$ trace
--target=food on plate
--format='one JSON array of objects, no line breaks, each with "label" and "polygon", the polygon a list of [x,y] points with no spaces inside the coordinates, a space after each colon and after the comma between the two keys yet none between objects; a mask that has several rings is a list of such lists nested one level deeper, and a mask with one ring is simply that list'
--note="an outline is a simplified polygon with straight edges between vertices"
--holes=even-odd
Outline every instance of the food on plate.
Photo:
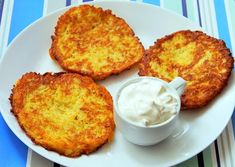
[{"label": "food on plate", "polygon": [[176,127],[179,111],[180,113],[180,96],[185,88],[186,81],[179,77],[175,78],[170,84],[160,79],[153,77],[138,77],[133,79],[129,80],[121,86],[117,93],[115,104],[115,120],[117,127],[125,139],[135,144],[143,146],[148,146],[156,144],[165,139],[171,134]]},{"label": "food on plate", "polygon": [[91,78],[74,73],[46,73],[43,75],[31,72],[23,75],[16,83],[12,90],[10,100],[12,107],[12,111],[22,128],[35,144],[40,145],[47,149],[69,157],[74,157],[93,152],[109,141],[111,141],[114,133],[115,126],[113,118],[113,103],[112,98],[108,91],[102,86],[95,83]]},{"label": "food on plate", "polygon": [[104,79],[112,74],[117,74],[129,68],[140,61],[144,53],[144,47],[136,36],[131,28],[123,19],[116,16],[109,10],[104,10],[99,7],[95,7],[91,5],[83,5],[71,8],[60,17],[55,28],[55,32],[52,38],[52,44],[50,50],[50,57],[59,64],[64,70],[80,73],[80,74],[89,76],[96,80],[100,80]]},{"label": "food on plate", "polygon": [[192,109],[201,107],[206,105],[216,97],[223,89],[226,86],[233,67],[234,60],[229,49],[228,49],[223,41],[210,36],[200,31],[182,30],[166,36],[156,41],[154,45],[147,50],[145,55],[140,62],[139,71],[139,76],[154,76],[162,79],[166,81],[170,81],[176,77],[179,76],[188,82],[183,95],[181,96],[182,108],[185,109]]},{"label": "food on plate", "polygon": [[164,122],[177,115],[179,109],[180,104],[178,103],[179,99],[177,100],[178,95],[174,92],[162,82],[156,79],[150,78],[142,78],[132,82],[121,89],[121,91],[118,97],[118,101],[117,102],[120,115],[129,121],[136,125],[145,126],[151,126],[163,123]]}]

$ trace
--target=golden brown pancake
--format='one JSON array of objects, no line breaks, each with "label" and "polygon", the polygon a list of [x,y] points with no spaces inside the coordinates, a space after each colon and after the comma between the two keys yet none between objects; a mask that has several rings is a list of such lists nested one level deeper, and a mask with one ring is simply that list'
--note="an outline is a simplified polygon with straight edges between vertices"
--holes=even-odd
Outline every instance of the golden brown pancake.
[{"label": "golden brown pancake", "polygon": [[10,98],[13,113],[16,117],[19,123],[22,128],[35,144],[40,145],[47,149],[69,157],[74,157],[79,156],[82,154],[88,154],[96,150],[101,146],[112,139],[115,127],[113,119],[113,105],[112,98],[108,91],[103,87],[97,84],[91,79],[75,73],[46,73],[43,75],[31,72],[23,75],[21,79],[19,79],[12,90],[12,94]]},{"label": "golden brown pancake", "polygon": [[104,10],[100,8],[89,5],[83,5],[71,8],[60,17],[55,28],[54,36],[52,36],[52,44],[50,50],[51,57],[65,70],[80,73],[80,74],[89,76],[96,80],[101,80],[112,74],[117,74],[129,68],[138,62],[142,57],[144,53],[144,49],[138,38],[135,36],[133,31],[127,23],[122,19],[112,14],[111,10]]},{"label": "golden brown pancake", "polygon": [[145,55],[141,61],[139,75],[144,76],[153,76],[158,77],[168,82],[179,76],[187,81],[186,89],[181,98],[182,102],[182,109],[189,109],[198,108],[206,105],[220,93],[225,86],[226,86],[233,67],[234,60],[231,55],[230,50],[228,49],[223,41],[209,36],[202,32],[186,30],[184,31],[179,31],[155,41],[157,42],[146,51]]}]

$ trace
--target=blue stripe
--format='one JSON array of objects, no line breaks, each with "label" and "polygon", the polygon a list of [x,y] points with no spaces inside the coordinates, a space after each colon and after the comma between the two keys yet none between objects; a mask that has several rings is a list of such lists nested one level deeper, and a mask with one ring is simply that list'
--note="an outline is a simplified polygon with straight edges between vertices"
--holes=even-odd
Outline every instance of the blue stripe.
[{"label": "blue stripe", "polygon": [[[226,11],[224,1],[214,0],[215,6],[216,15],[218,31],[219,31],[219,38],[225,41],[226,44],[229,49],[232,50],[229,31],[227,20]],[[232,117],[232,121],[234,134],[235,134],[235,114],[233,113]],[[235,112],[235,109],[234,110]]]},{"label": "blue stripe", "polygon": [[44,0],[39,0],[35,1],[29,0],[15,0],[14,3],[13,11],[12,16],[10,32],[8,42],[9,44],[15,36],[27,26],[42,16],[43,12],[43,8]]},{"label": "blue stripe", "polygon": [[[17,166],[18,167],[24,167],[26,166],[27,158],[27,152],[28,148],[15,136],[7,126],[3,119],[1,115],[0,116],[0,135],[3,136],[0,141],[0,162],[1,166],[13,167]],[[8,40],[9,44],[15,36],[27,26],[37,19],[41,17],[42,15],[43,9],[43,5],[44,1],[42,0],[35,1],[19,0],[15,0],[14,3],[11,23],[10,32]]]},{"label": "blue stripe", "polygon": [[143,2],[148,3],[155,5],[160,6],[160,0],[143,0]]},{"label": "blue stripe", "polygon": [[28,148],[16,137],[8,127],[3,119],[1,113],[0,115],[0,135],[2,136],[0,142],[0,163],[2,167],[24,167],[26,166],[27,152]]},{"label": "blue stripe", "polygon": [[229,32],[227,20],[226,11],[224,1],[216,0],[214,0],[215,6],[216,15],[218,31],[219,31],[219,38],[224,40],[227,46],[230,50],[232,49],[231,44]]},{"label": "blue stripe", "polygon": [[187,10],[186,0],[182,0],[181,3],[182,1],[182,10],[183,16],[188,17]]},{"label": "blue stripe", "polygon": [[200,11],[200,7],[199,0],[197,0],[197,7],[199,20],[199,24],[202,28],[201,14]]},{"label": "blue stripe", "polygon": [[2,16],[4,3],[4,0],[0,0],[0,26],[1,24]]},{"label": "blue stripe", "polygon": [[71,0],[66,0],[66,6],[70,6],[71,4]]}]

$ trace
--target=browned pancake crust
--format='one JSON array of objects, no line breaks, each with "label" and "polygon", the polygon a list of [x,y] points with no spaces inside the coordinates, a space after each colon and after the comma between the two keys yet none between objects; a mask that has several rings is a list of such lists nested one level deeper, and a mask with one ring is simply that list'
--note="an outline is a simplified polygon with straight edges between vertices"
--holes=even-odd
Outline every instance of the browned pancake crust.
[{"label": "browned pancake crust", "polygon": [[96,84],[93,80],[88,77],[84,77],[75,73],[46,73],[43,75],[31,72],[24,75],[19,79],[12,90],[12,94],[10,98],[13,113],[16,117],[19,123],[22,128],[35,144],[41,145],[45,148],[66,156],[73,157],[79,156],[82,154],[88,154],[94,151],[107,142],[112,139],[115,127],[113,119],[113,105],[112,98],[108,91],[103,87]]},{"label": "browned pancake crust", "polygon": [[124,20],[112,14],[111,10],[103,10],[90,5],[83,5],[71,8],[60,17],[55,28],[55,33],[52,37],[52,44],[50,50],[50,55],[64,70],[76,72],[89,76],[96,80],[101,80],[112,74],[117,74],[126,69],[128,69],[139,61],[144,54],[144,48],[137,37],[136,38],[133,31],[130,27]]},{"label": "browned pancake crust", "polygon": [[230,51],[222,40],[211,37],[200,31],[194,31],[186,30],[184,31],[179,31],[158,40],[146,52],[146,54],[141,61],[139,70],[139,75],[144,76],[153,76],[158,77],[169,82],[178,76],[184,78],[187,82],[186,90],[185,91],[181,98],[182,102],[182,109],[189,109],[198,108],[207,105],[216,95],[220,93],[225,86],[226,86],[233,67],[234,60],[231,55]]}]

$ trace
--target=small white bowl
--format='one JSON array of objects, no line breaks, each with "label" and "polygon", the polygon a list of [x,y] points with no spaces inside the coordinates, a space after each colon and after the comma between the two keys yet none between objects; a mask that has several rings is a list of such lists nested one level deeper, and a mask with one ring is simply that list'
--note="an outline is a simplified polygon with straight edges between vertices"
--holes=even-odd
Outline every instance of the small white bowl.
[{"label": "small white bowl", "polygon": [[[181,105],[180,97],[183,92],[186,83],[183,79],[179,77],[175,78],[172,82],[168,83],[160,79],[153,77],[139,77],[125,83],[118,91],[115,103],[115,110],[114,115],[115,121],[117,128],[128,141],[135,144],[145,146],[156,144],[165,139],[171,134],[175,127],[175,124],[178,117],[180,111]],[[124,117],[121,113],[118,106],[118,101],[121,93],[124,88],[130,84],[134,83],[143,79],[147,79],[154,80],[157,82],[161,82],[165,88],[173,94],[177,101],[178,105],[177,111],[176,115],[175,115],[171,117],[167,120],[159,124],[157,124],[149,126],[143,126],[136,124],[135,124]]]}]

